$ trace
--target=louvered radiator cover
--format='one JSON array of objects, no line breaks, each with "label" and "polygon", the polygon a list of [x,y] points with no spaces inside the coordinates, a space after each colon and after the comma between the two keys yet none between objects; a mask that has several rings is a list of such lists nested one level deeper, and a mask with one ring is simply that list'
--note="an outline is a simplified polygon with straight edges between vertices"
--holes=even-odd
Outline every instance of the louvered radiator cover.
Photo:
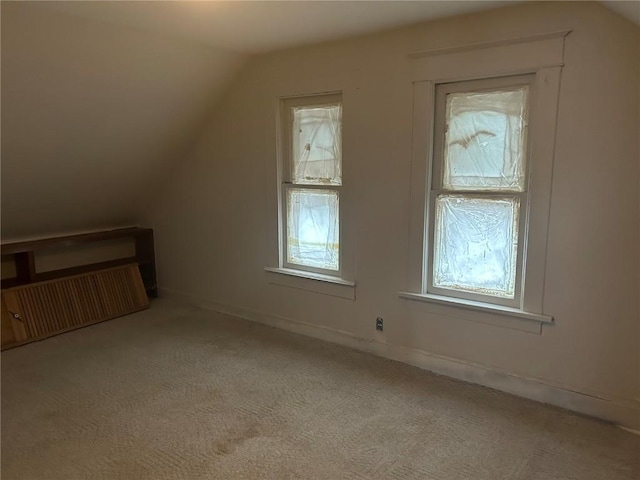
[{"label": "louvered radiator cover", "polygon": [[2,322],[10,321],[13,328],[14,341],[19,344],[39,339],[148,308],[149,303],[137,264],[132,264],[13,288],[2,291],[2,314],[10,316]]}]

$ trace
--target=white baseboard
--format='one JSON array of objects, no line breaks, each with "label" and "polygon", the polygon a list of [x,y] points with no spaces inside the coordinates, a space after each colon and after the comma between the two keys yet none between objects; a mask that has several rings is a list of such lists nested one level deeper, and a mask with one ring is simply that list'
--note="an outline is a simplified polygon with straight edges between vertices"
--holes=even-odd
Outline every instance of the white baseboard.
[{"label": "white baseboard", "polygon": [[640,402],[623,399],[614,399],[599,393],[581,391],[538,379],[530,378],[468,362],[429,353],[421,350],[362,338],[347,332],[306,323],[249,309],[210,302],[185,293],[160,287],[160,295],[206,309],[237,317],[352,348],[386,358],[415,366],[432,372],[468,382],[488,387],[522,397],[563,408],[612,422],[628,430],[640,430]]}]

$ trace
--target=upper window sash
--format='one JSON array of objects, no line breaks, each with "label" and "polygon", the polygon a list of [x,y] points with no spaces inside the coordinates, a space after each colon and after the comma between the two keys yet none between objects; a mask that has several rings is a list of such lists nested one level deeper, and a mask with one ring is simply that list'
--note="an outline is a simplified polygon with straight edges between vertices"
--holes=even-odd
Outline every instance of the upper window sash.
[{"label": "upper window sash", "polygon": [[340,94],[328,94],[283,99],[281,103],[281,117],[283,121],[283,157],[282,182],[300,185],[338,186],[342,185],[342,99]]},{"label": "upper window sash", "polygon": [[[492,192],[523,192],[528,190],[529,151],[528,130],[535,75],[520,75],[508,77],[447,83],[436,85],[435,103],[433,155],[431,182],[431,190],[466,191],[470,193]],[[513,164],[513,180],[502,182],[496,182],[495,186],[487,185],[472,185],[453,185],[444,181],[447,176],[446,161],[447,150],[446,139],[453,129],[447,124],[448,96],[465,93],[477,93],[481,95],[493,92],[518,92],[525,87],[524,100],[525,111],[522,112],[524,119],[522,138],[518,139],[522,147],[521,152],[523,156],[521,168]],[[460,138],[458,142],[463,143],[474,139]]]}]

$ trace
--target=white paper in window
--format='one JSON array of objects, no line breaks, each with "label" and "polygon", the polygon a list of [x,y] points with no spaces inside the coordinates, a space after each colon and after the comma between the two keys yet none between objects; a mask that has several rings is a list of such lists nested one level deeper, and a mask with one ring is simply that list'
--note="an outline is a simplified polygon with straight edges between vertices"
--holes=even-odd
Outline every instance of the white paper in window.
[{"label": "white paper in window", "polygon": [[519,207],[519,198],[502,199],[467,197],[452,195],[438,195],[436,202],[436,230],[434,250],[433,283],[435,287],[455,289],[507,298],[514,298],[516,273]]},{"label": "white paper in window", "polygon": [[292,170],[292,183],[297,184],[322,184],[341,185],[341,124],[342,108],[341,104],[324,106],[310,107],[292,107],[293,120],[292,133]]},{"label": "white paper in window", "polygon": [[456,93],[447,95],[446,112],[446,124],[443,181],[443,188],[450,190],[500,190],[523,191],[525,187],[525,132],[527,109],[528,87],[524,86],[514,90],[477,93]]},{"label": "white paper in window", "polygon": [[339,267],[339,199],[337,191],[327,190],[303,189],[288,189],[288,195],[287,236],[288,246],[287,250],[289,263],[337,271]]}]

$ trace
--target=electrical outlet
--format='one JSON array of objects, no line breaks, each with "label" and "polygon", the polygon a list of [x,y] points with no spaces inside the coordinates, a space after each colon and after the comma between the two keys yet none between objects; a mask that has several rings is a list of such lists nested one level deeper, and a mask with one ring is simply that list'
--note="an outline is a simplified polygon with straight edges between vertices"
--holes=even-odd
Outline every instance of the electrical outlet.
[{"label": "electrical outlet", "polygon": [[376,330],[379,331],[383,331],[383,318],[381,317],[377,317],[376,322]]}]

